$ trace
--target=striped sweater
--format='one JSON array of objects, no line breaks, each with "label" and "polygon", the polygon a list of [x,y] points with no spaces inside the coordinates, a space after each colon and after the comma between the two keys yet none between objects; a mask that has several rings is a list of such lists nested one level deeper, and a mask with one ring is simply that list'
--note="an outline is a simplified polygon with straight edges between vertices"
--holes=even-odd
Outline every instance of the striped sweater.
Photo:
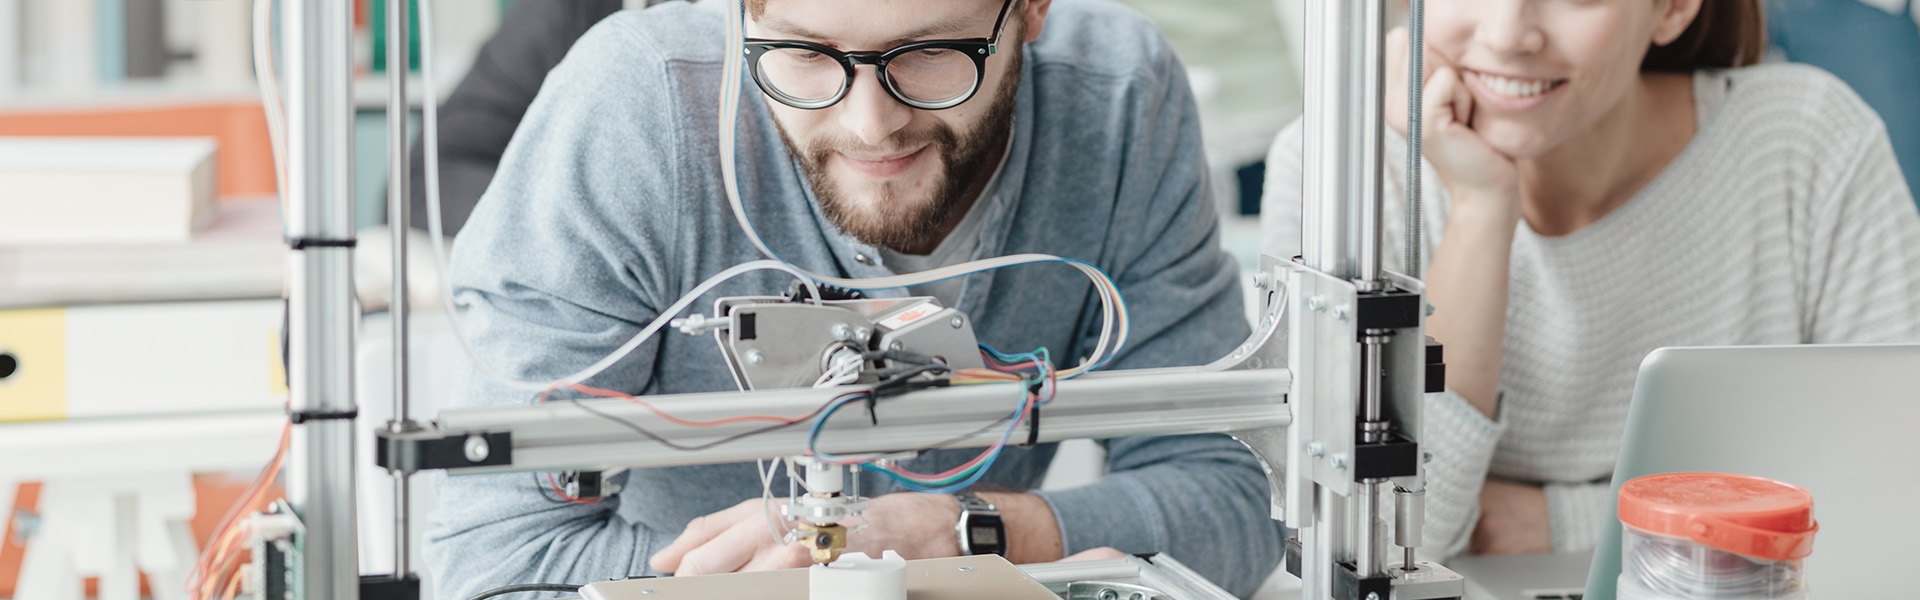
[{"label": "striped sweater", "polygon": [[[1519,222],[1513,245],[1499,415],[1490,421],[1455,393],[1430,394],[1425,404],[1425,446],[1431,453],[1425,554],[1445,558],[1464,553],[1478,516],[1478,492],[1487,475],[1545,485],[1556,552],[1591,549],[1607,518],[1609,485],[1639,364],[1656,347],[1920,341],[1920,217],[1897,167],[1880,119],[1844,83],[1811,66],[1779,64],[1724,71],[1701,71],[1693,76],[1699,131],[1682,153],[1629,202],[1582,230],[1563,236],[1541,236]],[[1302,132],[1298,121],[1280,135],[1270,155],[1263,211],[1264,251],[1284,257],[1299,254]],[[1404,139],[1387,143],[1386,266],[1399,271],[1404,244]],[[1425,257],[1431,257],[1447,223],[1450,200],[1430,164],[1423,167]]]}]

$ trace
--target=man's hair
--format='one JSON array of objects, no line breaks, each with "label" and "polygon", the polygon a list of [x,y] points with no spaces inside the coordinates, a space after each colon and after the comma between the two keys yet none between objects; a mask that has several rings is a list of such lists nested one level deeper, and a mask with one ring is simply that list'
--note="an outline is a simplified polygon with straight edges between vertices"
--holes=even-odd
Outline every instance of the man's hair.
[{"label": "man's hair", "polygon": [[1679,37],[1669,44],[1651,46],[1642,63],[1641,70],[1649,72],[1689,72],[1700,69],[1742,67],[1758,63],[1766,45],[1764,15],[1760,0],[1703,0],[1699,11],[1690,25]]}]

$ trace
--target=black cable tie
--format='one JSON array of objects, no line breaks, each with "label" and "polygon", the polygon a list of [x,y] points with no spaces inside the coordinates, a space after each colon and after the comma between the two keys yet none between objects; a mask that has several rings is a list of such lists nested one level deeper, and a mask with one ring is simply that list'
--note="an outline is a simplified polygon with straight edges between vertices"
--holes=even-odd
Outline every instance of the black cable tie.
[{"label": "black cable tie", "polygon": [[308,421],[343,420],[357,419],[358,413],[357,408],[350,411],[289,411],[289,419],[293,425],[300,425]]},{"label": "black cable tie", "polygon": [[309,248],[357,248],[357,239],[294,238],[290,238],[286,241],[292,250],[303,250]]},{"label": "black cable tie", "polygon": [[865,402],[866,408],[869,415],[871,424],[877,427],[877,414],[876,409],[878,396],[870,393],[866,397]]},{"label": "black cable tie", "polygon": [[1023,446],[1027,447],[1031,447],[1037,444],[1039,439],[1041,413],[1039,404],[1034,404],[1029,410],[1029,434],[1027,440]]},{"label": "black cable tie", "polygon": [[[1023,446],[1030,447],[1036,445],[1039,437],[1040,421],[1040,404],[1036,402],[1029,408],[1029,433],[1027,441]],[[1038,397],[1044,384],[1044,380],[1036,379],[1028,383],[1027,390],[1033,396]]]}]

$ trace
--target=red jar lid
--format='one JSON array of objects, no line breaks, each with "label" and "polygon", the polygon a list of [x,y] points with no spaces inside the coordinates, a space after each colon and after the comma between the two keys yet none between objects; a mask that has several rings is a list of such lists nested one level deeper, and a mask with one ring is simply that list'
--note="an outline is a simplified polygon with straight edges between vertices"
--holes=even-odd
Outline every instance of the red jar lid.
[{"label": "red jar lid", "polygon": [[1639,477],[1624,483],[1620,489],[1618,514],[1622,524],[1652,533],[1688,539],[1720,550],[1754,558],[1769,560],[1798,560],[1809,555],[1818,526],[1812,515],[1812,497],[1806,490],[1795,485],[1759,477],[1718,473],[1670,473]]}]

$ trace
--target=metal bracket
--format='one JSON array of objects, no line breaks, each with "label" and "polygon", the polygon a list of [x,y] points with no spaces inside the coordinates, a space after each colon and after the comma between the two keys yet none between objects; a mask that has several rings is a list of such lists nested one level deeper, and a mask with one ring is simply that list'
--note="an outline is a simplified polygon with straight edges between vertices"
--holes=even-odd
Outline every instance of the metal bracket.
[{"label": "metal bracket", "polygon": [[425,470],[454,469],[487,466],[512,465],[512,436],[510,432],[449,433],[432,430],[395,432],[382,429],[376,432],[376,465],[387,469],[410,473]]},{"label": "metal bracket", "polygon": [[1354,462],[1352,468],[1354,481],[1358,482],[1370,479],[1376,480],[1417,475],[1420,462],[1420,450],[1418,444],[1398,435],[1389,435],[1385,442],[1356,444]]},{"label": "metal bracket", "polygon": [[1333,566],[1333,590],[1332,599],[1337,600],[1392,600],[1393,576],[1363,577],[1356,572],[1354,564],[1350,562],[1339,562]]},{"label": "metal bracket", "polygon": [[402,576],[388,575],[364,575],[360,577],[359,596],[362,600],[420,600],[420,580],[417,575],[409,573]]}]

